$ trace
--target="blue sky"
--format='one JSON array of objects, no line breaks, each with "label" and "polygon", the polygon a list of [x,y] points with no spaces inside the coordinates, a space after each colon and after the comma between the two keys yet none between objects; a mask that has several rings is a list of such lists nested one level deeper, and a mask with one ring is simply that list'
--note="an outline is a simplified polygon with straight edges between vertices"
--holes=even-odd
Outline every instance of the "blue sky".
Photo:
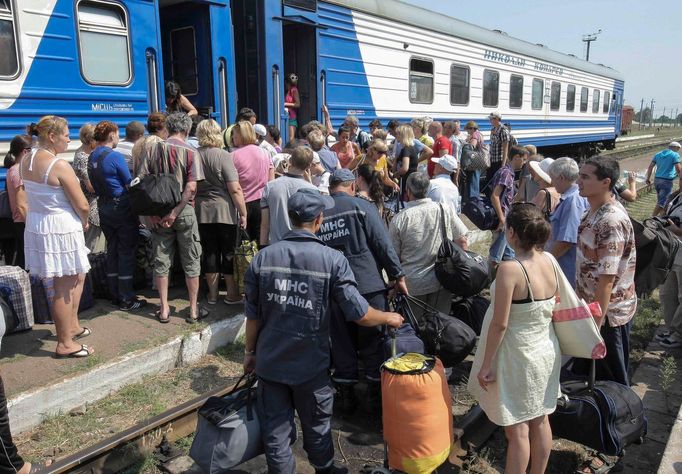
[{"label": "blue sky", "polygon": [[633,105],[638,111],[642,97],[646,102],[656,98],[655,115],[659,117],[665,106],[668,117],[670,108],[682,110],[682,0],[652,0],[648,2],[629,0],[566,0],[559,2],[552,0],[491,0],[467,2],[456,0],[402,0],[410,3],[490,29],[500,29],[515,37],[534,43],[541,43],[554,50],[584,58],[583,35],[603,30],[591,47],[590,61],[607,65],[621,72],[625,78],[625,103]]}]

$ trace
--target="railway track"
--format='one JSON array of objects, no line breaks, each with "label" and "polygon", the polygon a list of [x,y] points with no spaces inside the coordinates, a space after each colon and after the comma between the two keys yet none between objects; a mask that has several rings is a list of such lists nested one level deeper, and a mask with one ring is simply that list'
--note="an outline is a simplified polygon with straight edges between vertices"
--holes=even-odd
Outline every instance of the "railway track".
[{"label": "railway track", "polygon": [[615,156],[620,160],[643,154],[652,151],[659,151],[666,146],[672,141],[682,139],[682,135],[679,137],[668,137],[664,139],[659,138],[647,139],[643,142],[627,142],[624,144],[618,146],[613,150],[604,151],[599,155],[606,156]]}]

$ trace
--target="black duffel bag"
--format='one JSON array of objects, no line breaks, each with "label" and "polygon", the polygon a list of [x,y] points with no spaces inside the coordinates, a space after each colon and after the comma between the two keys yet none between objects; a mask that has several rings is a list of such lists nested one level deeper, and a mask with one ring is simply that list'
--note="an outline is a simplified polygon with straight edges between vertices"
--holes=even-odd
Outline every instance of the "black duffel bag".
[{"label": "black duffel bag", "polygon": [[[134,214],[144,216],[154,216],[163,217],[169,214],[172,209],[176,207],[181,200],[181,191],[180,184],[173,173],[168,168],[168,164],[166,159],[161,159],[165,169],[160,172],[149,170],[149,174],[136,178],[131,182],[129,190],[129,199],[132,210]],[[157,149],[151,154],[155,157],[158,156]],[[157,147],[164,144],[157,144]],[[149,161],[149,156],[145,158]]]},{"label": "black duffel bag", "polygon": [[[404,319],[404,323],[397,329],[391,330],[386,327],[383,342],[383,351],[385,360],[395,355],[411,352],[425,354],[425,348],[424,343],[420,338],[418,334],[418,323],[407,301],[405,295],[398,294],[393,302],[394,311],[402,315]],[[392,346],[395,342],[395,347]]]},{"label": "black duffel bag", "polygon": [[[224,472],[259,455],[264,453],[264,449],[258,415],[256,407],[256,387],[257,379],[255,374],[242,376],[228,395],[221,397],[210,397],[198,411],[198,421],[196,433],[189,454],[192,459],[208,474],[216,474]],[[291,434],[295,437],[295,430]]]},{"label": "black duffel bag", "polygon": [[476,335],[480,336],[482,328],[483,320],[491,302],[486,298],[478,295],[471,297],[457,298],[453,301],[450,315],[462,321],[474,330]]},{"label": "black duffel bag", "polygon": [[444,208],[440,203],[441,226],[442,242],[438,250],[435,266],[436,277],[442,286],[457,296],[467,297],[476,295],[490,285],[487,260],[474,252],[466,251],[447,237]]},{"label": "black duffel bag", "polygon": [[589,380],[574,380],[561,383],[562,396],[558,401],[556,411],[548,417],[553,435],[582,444],[609,456],[622,456],[624,448],[633,443],[640,443],[647,434],[647,422],[642,401],[636,393],[629,387],[613,381],[595,381],[595,363],[593,359]]},{"label": "black duffel bag", "polygon": [[479,196],[473,196],[469,198],[469,201],[464,204],[462,208],[462,213],[470,219],[473,224],[477,226],[481,230],[495,230],[499,225],[499,220],[494,208],[489,197],[483,195]]},{"label": "black duffel bag", "polygon": [[444,314],[420,300],[413,297],[407,296],[410,303],[424,310],[418,333],[424,344],[427,354],[436,355],[442,362],[445,367],[452,367],[464,360],[473,349],[476,341],[476,335],[472,328],[457,318]]}]

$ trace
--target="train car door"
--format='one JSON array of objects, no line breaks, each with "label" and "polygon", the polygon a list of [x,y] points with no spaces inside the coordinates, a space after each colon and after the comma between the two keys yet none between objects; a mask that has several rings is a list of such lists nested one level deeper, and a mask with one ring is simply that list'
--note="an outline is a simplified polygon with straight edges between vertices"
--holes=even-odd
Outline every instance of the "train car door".
[{"label": "train car door", "polygon": [[317,29],[314,25],[289,21],[283,23],[284,82],[289,74],[295,74],[298,79],[298,87],[300,98],[300,107],[297,112],[297,118],[299,126],[312,120],[318,120],[318,108],[317,104],[318,90],[317,57]]},{"label": "train car door", "polygon": [[182,92],[198,110],[201,115],[213,118],[225,126],[234,112],[234,104],[229,97],[234,97],[233,62],[232,28],[228,0],[159,0],[162,48],[163,52],[163,73],[166,81],[175,81],[180,85]]}]

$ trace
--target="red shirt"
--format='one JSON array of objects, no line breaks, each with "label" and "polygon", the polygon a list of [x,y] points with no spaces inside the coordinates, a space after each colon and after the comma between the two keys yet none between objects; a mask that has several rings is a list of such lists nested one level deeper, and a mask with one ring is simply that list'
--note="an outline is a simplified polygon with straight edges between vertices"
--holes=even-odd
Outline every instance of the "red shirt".
[{"label": "red shirt", "polygon": [[[448,138],[444,136],[441,136],[436,139],[432,148],[433,152],[433,157],[436,158],[441,155],[440,150],[446,150],[446,154],[452,155],[452,144]],[[429,159],[427,166],[427,170],[430,177],[434,176],[435,163]]]}]

